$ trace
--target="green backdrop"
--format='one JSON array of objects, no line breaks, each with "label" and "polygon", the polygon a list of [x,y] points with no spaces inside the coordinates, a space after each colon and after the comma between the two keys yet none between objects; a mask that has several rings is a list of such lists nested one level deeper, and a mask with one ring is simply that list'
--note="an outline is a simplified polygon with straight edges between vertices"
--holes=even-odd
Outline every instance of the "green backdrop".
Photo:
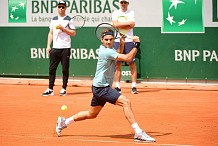
[{"label": "green backdrop", "polygon": [[[139,75],[138,77],[143,79],[151,78],[164,79],[162,78],[175,79],[197,79],[218,80],[218,44],[217,40],[218,32],[218,27],[205,27],[205,33],[193,34],[161,34],[161,28],[157,27],[136,27],[133,32],[141,38],[141,49],[137,56],[137,68]],[[1,59],[0,68],[0,76],[40,76],[48,76],[48,67],[49,59],[42,56],[34,58],[31,58],[31,48],[36,48],[39,52],[45,50],[47,41],[48,27],[0,27],[0,61]],[[95,54],[93,54],[97,57],[96,49],[99,47],[100,43],[95,36],[95,27],[87,27],[77,31],[77,36],[72,38],[72,49],[78,50],[85,49],[88,53],[94,50]],[[94,76],[97,59],[89,58],[91,59],[82,59],[81,54],[76,58],[72,58],[70,64],[70,76]],[[179,55],[180,60],[176,60],[175,50],[183,53]],[[193,59],[193,51],[199,53],[198,56]],[[61,76],[61,68],[59,67],[57,74]]]}]

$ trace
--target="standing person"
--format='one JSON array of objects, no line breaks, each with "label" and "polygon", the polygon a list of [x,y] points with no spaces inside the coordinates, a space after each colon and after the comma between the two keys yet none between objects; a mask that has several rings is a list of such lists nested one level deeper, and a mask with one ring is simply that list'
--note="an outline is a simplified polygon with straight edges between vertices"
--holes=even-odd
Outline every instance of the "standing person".
[{"label": "standing person", "polygon": [[135,119],[131,106],[130,100],[126,97],[115,90],[111,88],[114,80],[114,67],[117,61],[130,61],[134,57],[137,52],[137,48],[138,50],[140,45],[139,39],[136,39],[137,42],[132,50],[127,54],[121,54],[117,53],[123,51],[124,43],[124,39],[122,38],[119,40],[121,41],[120,46],[117,51],[113,48],[114,40],[114,32],[108,28],[107,30],[103,31],[101,35],[101,40],[102,44],[99,50],[99,58],[97,64],[96,72],[93,81],[92,90],[93,96],[89,110],[85,111],[81,111],[74,115],[66,119],[60,116],[59,115],[56,127],[56,132],[58,136],[61,136],[61,131],[69,125],[70,123],[84,120],[96,118],[106,103],[107,102],[115,105],[122,106],[124,111],[124,115],[134,130],[135,132],[134,140],[139,141],[144,141],[153,142],[156,140],[149,136],[140,128]]},{"label": "standing person", "polygon": [[[49,77],[49,86],[47,90],[41,94],[43,96],[54,95],[54,93],[53,88],[56,76],[56,71],[59,64],[61,62],[62,67],[63,81],[62,89],[60,91],[60,96],[64,96],[68,93],[66,91],[69,75],[69,66],[70,58],[71,40],[70,36],[75,36],[76,34],[75,30],[69,28],[74,28],[73,24],[69,24],[70,17],[66,15],[66,9],[67,9],[65,1],[59,1],[58,6],[58,16],[53,17],[50,24],[50,30],[48,34],[47,46],[46,51],[50,56]],[[50,47],[53,40],[53,45],[52,50]]]},{"label": "standing person", "polygon": [[[128,9],[129,4],[129,0],[119,0],[120,5],[120,9],[119,10],[115,10],[112,14],[112,20],[113,26],[117,28],[120,32],[128,36],[132,37],[133,35],[133,29],[135,25],[135,20],[134,11]],[[136,87],[137,73],[136,64],[135,60],[136,62],[135,56],[131,61],[127,62],[130,68],[131,73],[132,87],[132,91],[130,91],[134,94],[137,94],[138,92]],[[116,64],[115,82],[116,86],[116,90],[121,93],[121,88],[120,84],[121,76],[121,72],[122,62],[118,61]],[[125,44],[123,53],[126,54],[130,52],[133,48],[134,47],[133,40],[130,38],[126,38],[125,40]],[[116,50],[119,46],[119,39],[115,39],[114,49],[115,48]]]}]

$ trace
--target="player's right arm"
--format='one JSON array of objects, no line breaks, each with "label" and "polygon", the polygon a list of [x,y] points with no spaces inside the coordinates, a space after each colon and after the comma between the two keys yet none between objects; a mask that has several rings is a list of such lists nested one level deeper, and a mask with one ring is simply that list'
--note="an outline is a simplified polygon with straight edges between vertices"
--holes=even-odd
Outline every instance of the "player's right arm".
[{"label": "player's right arm", "polygon": [[50,48],[53,38],[53,29],[50,29],[49,34],[48,32],[47,45],[46,52],[48,55],[51,49],[51,46]]}]

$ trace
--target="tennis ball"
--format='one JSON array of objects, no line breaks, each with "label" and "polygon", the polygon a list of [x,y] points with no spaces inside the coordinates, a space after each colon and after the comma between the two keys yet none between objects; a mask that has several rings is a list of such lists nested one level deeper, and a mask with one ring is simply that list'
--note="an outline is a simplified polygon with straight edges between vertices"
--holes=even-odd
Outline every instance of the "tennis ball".
[{"label": "tennis ball", "polygon": [[64,111],[68,109],[69,108],[65,105],[62,105],[61,108],[62,111]]},{"label": "tennis ball", "polygon": [[60,25],[58,25],[57,24],[56,29],[59,29],[60,27]]}]

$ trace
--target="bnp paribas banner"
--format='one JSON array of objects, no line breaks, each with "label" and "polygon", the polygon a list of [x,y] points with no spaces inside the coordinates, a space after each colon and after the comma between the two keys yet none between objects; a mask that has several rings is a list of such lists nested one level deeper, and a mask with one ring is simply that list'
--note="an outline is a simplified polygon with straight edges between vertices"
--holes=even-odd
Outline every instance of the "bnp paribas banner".
[{"label": "bnp paribas banner", "polygon": [[202,0],[162,0],[163,16],[162,32],[165,33],[204,33],[203,14],[203,5]]},{"label": "bnp paribas banner", "polygon": [[26,23],[26,9],[27,5],[26,4],[26,0],[8,0],[8,19],[9,23]]},{"label": "bnp paribas banner", "polygon": [[[193,33],[204,33],[204,27],[217,27],[218,17],[218,8],[217,0],[129,0],[129,7],[127,8],[134,10],[135,14],[136,27],[161,27],[163,33],[173,33],[177,32],[186,33],[184,32]],[[0,17],[0,27],[11,26],[25,26],[29,27],[36,26],[49,26],[50,21],[57,13],[57,8],[58,0],[1,0]],[[85,27],[91,27],[96,26],[100,23],[105,22],[111,22],[111,13],[115,10],[119,9],[119,0],[67,0],[67,15],[73,16],[79,14],[85,17],[86,21]]]},{"label": "bnp paribas banner", "polygon": [[[59,0],[1,0],[1,4],[0,15],[1,17],[0,22],[0,26],[48,26],[50,22],[51,18],[57,15],[57,5]],[[119,0],[66,0],[67,4],[67,9],[66,11],[68,15],[73,16],[77,14],[83,15],[86,21],[86,26],[95,26],[100,23],[103,22],[111,22],[111,13],[115,10],[119,9]]]}]

